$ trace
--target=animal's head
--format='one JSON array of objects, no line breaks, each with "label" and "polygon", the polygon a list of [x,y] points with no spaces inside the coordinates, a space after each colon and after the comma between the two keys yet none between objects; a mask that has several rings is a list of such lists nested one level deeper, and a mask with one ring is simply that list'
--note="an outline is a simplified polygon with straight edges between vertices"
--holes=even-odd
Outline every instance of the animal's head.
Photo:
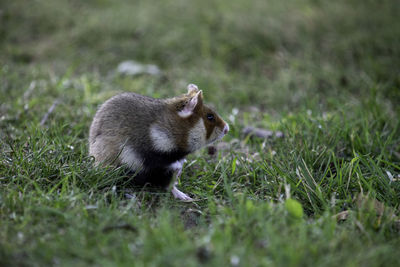
[{"label": "animal's head", "polygon": [[199,90],[197,86],[193,84],[189,84],[187,87],[188,92],[183,97],[181,103],[178,107],[178,115],[188,126],[187,144],[190,151],[193,151],[211,143],[221,138],[229,132],[229,125],[212,109],[203,103],[203,97],[202,90]]}]

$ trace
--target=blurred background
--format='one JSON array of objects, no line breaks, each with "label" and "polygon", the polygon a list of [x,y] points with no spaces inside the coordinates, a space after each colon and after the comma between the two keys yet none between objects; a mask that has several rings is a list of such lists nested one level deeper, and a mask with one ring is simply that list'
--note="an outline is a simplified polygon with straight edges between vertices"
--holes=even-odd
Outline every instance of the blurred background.
[{"label": "blurred background", "polygon": [[[398,266],[400,219],[400,0],[284,0],[141,0],[0,0],[0,266],[96,265],[117,266],[133,262],[140,266],[272,266]],[[218,153],[204,150],[188,157],[179,188],[200,200],[194,204],[176,202],[169,194],[141,192],[130,199],[113,186],[124,178],[118,170],[110,172],[94,167],[88,155],[87,137],[90,123],[99,105],[108,98],[122,91],[132,91],[152,97],[170,97],[186,92],[187,83],[195,83],[203,90],[205,102],[213,105],[231,127],[229,134],[216,146]],[[245,130],[249,126],[270,132],[269,136],[250,138]]]},{"label": "blurred background", "polygon": [[[364,97],[378,97],[391,109],[398,109],[400,78],[400,3],[395,0],[373,1],[342,0],[336,1],[303,0],[273,1],[257,0],[249,1],[237,0],[221,1],[203,0],[199,1],[169,0],[164,1],[98,0],[32,1],[14,0],[2,2],[0,9],[0,57],[3,77],[7,77],[7,81],[3,81],[1,100],[5,101],[4,95],[21,94],[20,90],[13,87],[23,86],[28,89],[30,80],[42,77],[85,77],[101,87],[95,93],[106,89],[107,85],[117,91],[128,90],[163,97],[182,92],[188,82],[197,83],[205,92],[205,98],[216,104],[220,103],[228,107],[243,106],[255,106],[272,114],[282,112],[292,112],[299,109],[324,110],[335,109],[338,104],[357,103]],[[118,75],[118,64],[131,59],[143,72],[138,75]],[[150,74],[145,71],[148,66],[139,64],[153,64],[157,73]],[[15,82],[11,82],[14,75],[18,76]]]}]

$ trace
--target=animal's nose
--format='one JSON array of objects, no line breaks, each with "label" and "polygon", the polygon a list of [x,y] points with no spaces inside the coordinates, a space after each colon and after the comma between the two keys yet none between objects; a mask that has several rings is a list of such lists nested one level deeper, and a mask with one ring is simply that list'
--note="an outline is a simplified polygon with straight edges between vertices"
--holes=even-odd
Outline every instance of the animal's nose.
[{"label": "animal's nose", "polygon": [[225,124],[223,131],[224,134],[227,134],[229,130],[229,125],[227,124]]}]

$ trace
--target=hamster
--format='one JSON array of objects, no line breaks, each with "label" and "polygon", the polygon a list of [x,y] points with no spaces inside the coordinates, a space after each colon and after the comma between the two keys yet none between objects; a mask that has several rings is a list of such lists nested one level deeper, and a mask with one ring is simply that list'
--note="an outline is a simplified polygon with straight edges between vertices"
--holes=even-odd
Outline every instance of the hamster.
[{"label": "hamster", "polygon": [[176,179],[180,177],[184,162],[187,155],[221,138],[229,132],[229,125],[214,111],[203,103],[203,95],[196,85],[190,83],[187,87],[187,93],[176,97],[165,99],[157,99],[133,93],[124,93],[114,96],[101,105],[94,117],[90,128],[89,139],[89,155],[94,157],[96,165],[126,166],[136,176],[132,179],[136,185],[149,185],[168,189],[175,175],[175,180],[171,191],[174,197],[183,201],[193,201],[188,195],[178,190]]}]

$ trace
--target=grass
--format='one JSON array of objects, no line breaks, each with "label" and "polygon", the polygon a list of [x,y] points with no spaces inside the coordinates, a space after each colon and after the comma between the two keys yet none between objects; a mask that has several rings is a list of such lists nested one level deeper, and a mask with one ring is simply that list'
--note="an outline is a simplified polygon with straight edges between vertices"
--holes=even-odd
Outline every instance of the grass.
[{"label": "grass", "polygon": [[[400,7],[396,1],[269,1],[123,1],[34,1],[28,4],[15,0],[0,7],[0,181],[0,264],[13,266],[78,265],[194,266],[204,264],[214,266],[339,266],[397,266],[400,228],[399,208],[400,200],[400,23],[397,17]],[[191,204],[175,201],[169,193],[140,191],[133,193],[119,184],[124,178],[120,171],[95,168],[87,153],[88,128],[98,105],[117,92],[132,91],[155,97],[169,97],[182,93],[189,82],[197,83],[204,92],[205,97],[231,125],[231,131],[213,156],[202,150],[189,156],[179,188],[200,200]],[[159,65],[162,71],[160,76],[121,76],[114,71],[119,63],[128,59]],[[257,139],[244,136],[242,131],[247,125],[283,132],[284,138]],[[56,102],[54,110],[42,126],[41,119]]]}]

